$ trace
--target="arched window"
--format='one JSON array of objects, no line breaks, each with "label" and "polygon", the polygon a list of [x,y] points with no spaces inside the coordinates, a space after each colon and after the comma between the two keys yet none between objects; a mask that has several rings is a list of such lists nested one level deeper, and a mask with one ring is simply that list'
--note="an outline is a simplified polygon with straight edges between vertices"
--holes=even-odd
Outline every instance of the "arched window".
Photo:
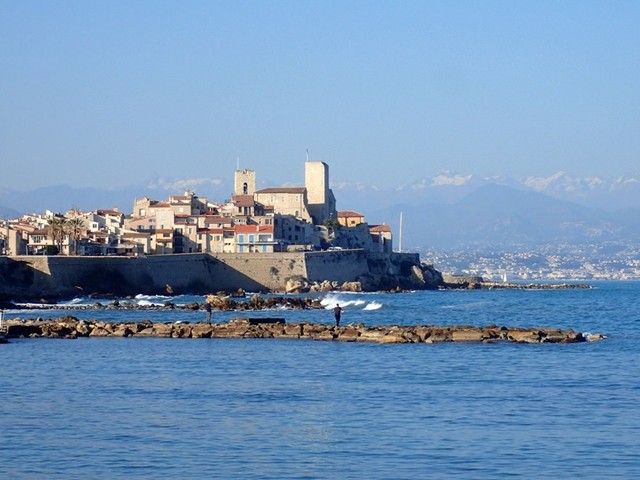
[{"label": "arched window", "polygon": [[243,184],[243,194],[248,194],[248,185],[245,181]]}]

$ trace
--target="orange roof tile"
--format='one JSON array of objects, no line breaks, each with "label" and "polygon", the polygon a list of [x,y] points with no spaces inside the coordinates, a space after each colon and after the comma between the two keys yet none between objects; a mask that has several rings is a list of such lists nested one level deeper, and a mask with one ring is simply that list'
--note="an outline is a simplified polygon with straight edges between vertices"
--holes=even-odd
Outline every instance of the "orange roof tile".
[{"label": "orange roof tile", "polygon": [[391,232],[391,229],[389,225],[384,224],[382,225],[372,225],[369,227],[369,231],[373,233],[384,232]]},{"label": "orange roof tile", "polygon": [[363,217],[365,216],[357,212],[348,210],[344,210],[346,211],[341,211],[337,212],[338,218],[355,217]]}]

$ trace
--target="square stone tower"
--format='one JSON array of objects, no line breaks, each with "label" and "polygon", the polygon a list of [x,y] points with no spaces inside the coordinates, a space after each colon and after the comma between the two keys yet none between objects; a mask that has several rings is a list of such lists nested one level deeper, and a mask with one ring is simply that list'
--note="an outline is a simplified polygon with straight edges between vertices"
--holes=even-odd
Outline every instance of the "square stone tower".
[{"label": "square stone tower", "polygon": [[328,220],[337,219],[336,202],[333,193],[329,187],[329,167],[326,163],[319,161],[307,161],[305,164],[305,187],[307,191],[308,210],[313,220],[313,224],[321,224]]},{"label": "square stone tower", "polygon": [[244,170],[235,170],[235,182],[234,195],[254,195],[256,188],[256,175],[255,171],[246,169]]}]

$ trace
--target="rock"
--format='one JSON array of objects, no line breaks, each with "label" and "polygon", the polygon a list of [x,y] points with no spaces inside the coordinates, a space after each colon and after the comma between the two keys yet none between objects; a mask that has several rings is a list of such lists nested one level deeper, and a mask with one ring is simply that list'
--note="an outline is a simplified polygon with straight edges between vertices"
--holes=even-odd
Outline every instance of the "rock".
[{"label": "rock", "polygon": [[133,336],[134,332],[132,330],[128,325],[124,324],[121,324],[117,326],[113,332],[112,335],[116,337],[128,337]]},{"label": "rock", "polygon": [[107,330],[102,326],[97,326],[91,330],[89,334],[90,337],[107,337],[112,336],[112,332]]},{"label": "rock", "polygon": [[330,330],[326,329],[317,333],[313,338],[316,340],[320,340],[329,341],[334,339],[338,335],[334,335],[334,334],[335,333]]},{"label": "rock", "polygon": [[301,336],[302,334],[302,329],[301,325],[297,324],[287,324],[284,328],[283,336],[293,337],[297,338]]},{"label": "rock", "polygon": [[509,330],[507,338],[518,343],[541,343],[541,331],[522,330],[518,329],[519,330]]},{"label": "rock", "polygon": [[379,343],[385,344],[394,343],[406,343],[410,342],[402,335],[397,333],[388,333],[382,337],[379,341]]},{"label": "rock", "polygon": [[76,326],[76,331],[78,335],[83,336],[88,336],[90,330],[89,329],[87,322],[83,321],[79,321]]},{"label": "rock", "polygon": [[340,330],[336,339],[339,341],[352,342],[357,341],[360,334],[359,330],[356,328],[351,326],[347,326]]},{"label": "rock", "polygon": [[175,338],[191,338],[192,336],[192,328],[190,325],[186,324],[180,324],[178,325],[174,325],[174,327],[172,333],[172,337]]},{"label": "rock", "polygon": [[358,336],[357,341],[364,342],[373,342],[378,343],[386,334],[385,330],[376,329],[372,329],[367,328],[363,329],[360,329],[360,335]]},{"label": "rock", "polygon": [[317,288],[317,291],[322,292],[328,292],[332,290],[333,290],[333,286],[331,282],[324,280],[325,281],[321,282]]},{"label": "rock", "polygon": [[413,265],[411,268],[411,272],[410,283],[415,284],[417,288],[423,288],[426,283],[424,274],[422,269],[417,265]]},{"label": "rock", "polygon": [[157,336],[161,337],[166,335],[159,334],[159,332],[153,327],[148,327],[140,330],[134,335],[142,337],[146,336],[150,336],[152,337]]},{"label": "rock", "polygon": [[448,327],[432,327],[430,331],[429,336],[424,339],[425,343],[440,343],[452,341],[451,333]]},{"label": "rock", "polygon": [[212,334],[213,330],[212,325],[206,324],[198,324],[191,329],[191,338],[210,338]]},{"label": "rock", "polygon": [[599,334],[591,334],[587,336],[586,337],[587,341],[592,342],[604,340],[606,337],[605,335]]},{"label": "rock", "polygon": [[309,284],[306,278],[301,276],[298,275],[287,278],[285,285],[285,293],[303,293],[309,291]]},{"label": "rock", "polygon": [[343,283],[340,287],[341,292],[342,291],[349,292],[362,292],[362,285],[360,282],[354,281],[348,281]]},{"label": "rock", "polygon": [[457,329],[452,331],[451,337],[452,341],[457,342],[480,342],[487,338],[482,330],[476,328],[470,329]]}]

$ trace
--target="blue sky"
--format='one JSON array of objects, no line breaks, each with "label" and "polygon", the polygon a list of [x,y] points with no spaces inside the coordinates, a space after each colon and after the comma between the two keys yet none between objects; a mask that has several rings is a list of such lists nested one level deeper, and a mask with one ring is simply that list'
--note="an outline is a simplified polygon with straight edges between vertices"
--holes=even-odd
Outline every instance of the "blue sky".
[{"label": "blue sky", "polygon": [[560,170],[589,177],[639,172],[640,145],[640,1],[228,1],[0,1],[0,187],[24,190],[54,184],[105,188],[170,179],[230,179],[237,165],[258,171],[259,184],[303,184],[305,153],[330,165],[332,182],[351,182],[384,187],[410,182],[446,169],[475,175],[550,175]]}]

